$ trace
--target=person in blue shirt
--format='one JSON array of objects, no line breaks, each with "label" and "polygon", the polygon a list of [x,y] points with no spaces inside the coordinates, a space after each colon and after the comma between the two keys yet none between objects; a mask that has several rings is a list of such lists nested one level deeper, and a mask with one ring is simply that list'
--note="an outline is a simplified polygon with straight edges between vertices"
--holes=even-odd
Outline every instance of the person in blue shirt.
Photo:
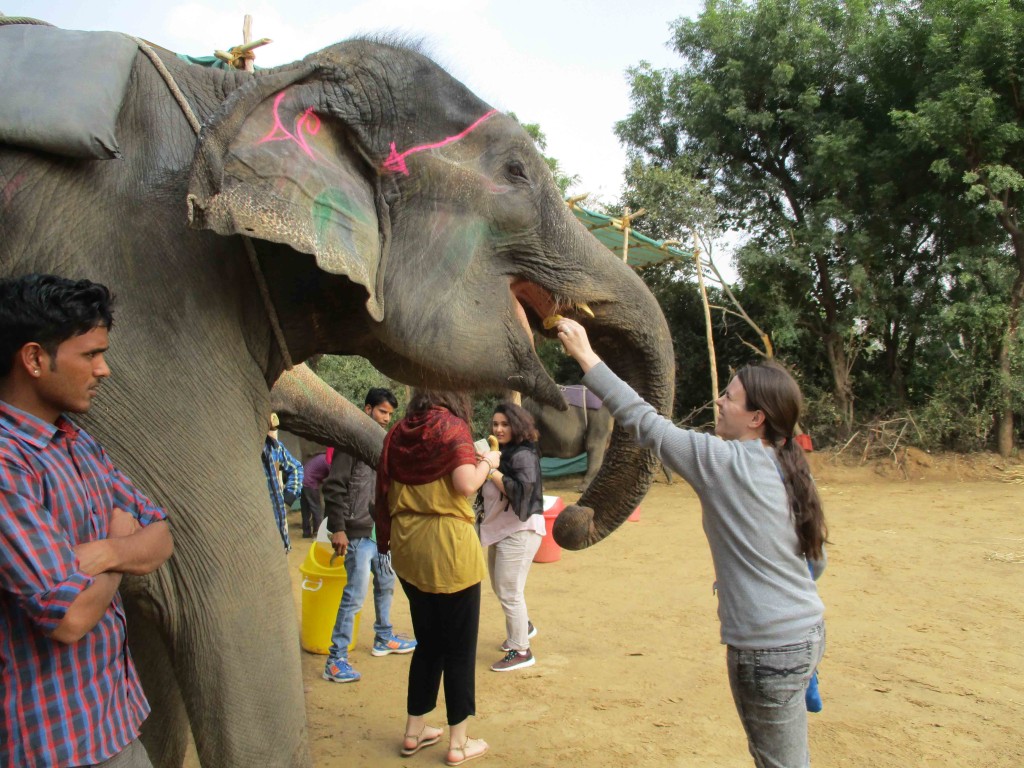
[{"label": "person in blue shirt", "polygon": [[270,417],[270,429],[267,434],[261,457],[266,477],[276,523],[283,541],[285,553],[292,551],[288,529],[287,514],[288,509],[301,494],[303,478],[303,466],[277,438],[279,423],[277,414],[272,413]]}]

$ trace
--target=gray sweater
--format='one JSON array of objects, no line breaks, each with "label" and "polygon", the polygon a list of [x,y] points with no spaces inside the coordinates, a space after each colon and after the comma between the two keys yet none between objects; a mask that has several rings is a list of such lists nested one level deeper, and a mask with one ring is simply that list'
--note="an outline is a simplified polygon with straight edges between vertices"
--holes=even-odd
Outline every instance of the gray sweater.
[{"label": "gray sweater", "polygon": [[[741,649],[769,649],[800,642],[823,617],[824,607],[799,546],[775,452],[758,440],[736,441],[680,428],[661,416],[603,363],[591,368],[583,382],[601,397],[615,419],[642,446],[653,451],[666,466],[683,477],[694,488],[701,502],[703,527],[709,543],[715,569],[722,642]],[[824,562],[810,563],[817,576],[824,569]]]}]

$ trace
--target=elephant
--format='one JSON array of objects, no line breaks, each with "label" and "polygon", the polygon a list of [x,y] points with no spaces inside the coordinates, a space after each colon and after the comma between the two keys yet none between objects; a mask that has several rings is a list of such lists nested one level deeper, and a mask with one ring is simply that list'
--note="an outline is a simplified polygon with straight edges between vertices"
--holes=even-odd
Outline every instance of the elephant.
[{"label": "elephant", "polygon": [[[329,46],[292,64],[250,72],[199,67],[132,37],[123,95],[110,116],[117,157],[105,160],[32,144],[0,131],[0,275],[48,272],[95,280],[113,288],[118,302],[108,360],[112,374],[83,424],[104,445],[116,464],[169,513],[175,538],[175,555],[153,576],[124,580],[130,647],[152,708],[142,737],[159,767],[181,765],[190,733],[203,766],[308,766],[310,762],[296,618],[287,565],[273,522],[259,458],[271,404],[271,388],[293,364],[319,353],[363,356],[387,376],[414,385],[490,393],[513,389],[560,408],[566,405],[532,348],[532,335],[552,313],[583,318],[596,350],[649,402],[669,414],[675,377],[671,339],[660,307],[638,276],[592,237],[567,208],[543,158],[517,120],[490,107],[414,47],[385,39],[355,39]],[[579,550],[600,541],[623,522],[650,485],[655,459],[616,428],[603,467],[580,501],[561,512],[553,533],[563,547]],[[56,68],[44,105],[90,87],[96,63],[77,59],[75,68]],[[316,440],[316,421],[297,416],[290,428]],[[295,391],[315,402],[318,390],[299,375]],[[4,81],[28,83],[28,72],[8,67]],[[102,62],[113,61],[110,38],[104,38]],[[0,24],[0,54],[11,28]],[[51,37],[69,33],[39,25]],[[59,128],[76,128],[66,115]]]},{"label": "elephant", "polygon": [[[614,422],[609,411],[598,403],[588,403],[584,400],[574,401],[573,395],[581,391],[582,387],[563,387],[563,393],[567,395],[569,406],[566,410],[538,402],[529,397],[523,397],[522,406],[532,414],[539,430],[539,450],[543,457],[572,458],[585,452],[587,456],[587,470],[578,489],[581,493],[586,490],[601,467],[612,431]],[[584,394],[593,397],[589,392]]]}]

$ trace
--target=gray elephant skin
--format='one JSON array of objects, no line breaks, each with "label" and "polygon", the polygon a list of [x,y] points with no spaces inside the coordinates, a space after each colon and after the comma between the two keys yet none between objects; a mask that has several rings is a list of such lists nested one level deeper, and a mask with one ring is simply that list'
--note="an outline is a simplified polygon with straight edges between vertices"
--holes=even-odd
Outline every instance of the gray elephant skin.
[{"label": "gray elephant skin", "polygon": [[523,407],[533,415],[540,434],[538,445],[541,456],[566,459],[575,457],[583,453],[587,453],[587,468],[578,490],[586,491],[602,466],[614,424],[611,414],[606,408],[589,409],[571,404],[565,410],[524,397],[522,401]]},{"label": "gray elephant skin", "polygon": [[[153,710],[142,734],[158,766],[180,766],[191,731],[203,766],[309,766],[296,611],[259,461],[271,401],[270,389],[289,365],[318,353],[363,355],[384,373],[410,384],[481,391],[519,390],[544,403],[560,405],[560,394],[532,350],[531,333],[545,317],[587,303],[596,317],[584,319],[595,347],[650,403],[669,413],[674,376],[669,332],[658,305],[636,275],[597,242],[571,215],[532,141],[512,118],[496,112],[419,52],[389,42],[360,40],[334,45],[291,65],[249,73],[201,68],[156,51],[203,128],[198,137],[149,57],[137,54],[115,124],[121,160],[79,160],[13,146],[0,146],[0,267],[3,275],[51,272],[101,281],[119,295],[107,383],[85,423],[124,470],[170,512],[176,544],[174,557],[153,576],[125,582],[131,647]],[[655,461],[616,429],[602,469],[578,504],[563,511],[554,533],[561,545],[576,550],[599,541],[625,520],[649,487]],[[308,381],[292,393],[300,399],[330,397]]]}]

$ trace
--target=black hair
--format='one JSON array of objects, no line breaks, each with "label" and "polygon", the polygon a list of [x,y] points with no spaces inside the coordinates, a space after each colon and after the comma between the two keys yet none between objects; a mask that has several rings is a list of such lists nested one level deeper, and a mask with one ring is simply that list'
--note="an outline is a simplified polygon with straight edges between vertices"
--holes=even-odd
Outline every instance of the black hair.
[{"label": "black hair", "polygon": [[396,397],[390,389],[379,387],[369,389],[364,400],[364,405],[375,408],[383,402],[387,402],[394,408],[398,408],[398,402]]},{"label": "black hair", "polygon": [[409,416],[428,411],[431,407],[438,406],[446,408],[454,415],[471,425],[473,413],[471,397],[466,392],[460,392],[422,388],[413,389],[413,394],[406,411],[408,417]]},{"label": "black hair", "polygon": [[85,279],[75,280],[49,274],[30,274],[24,276],[0,280],[0,378],[8,376],[13,369],[15,354],[28,343],[36,342],[54,359],[59,345],[68,339],[88,332],[97,327],[111,328],[113,324],[112,310],[114,297],[106,286]]},{"label": "black hair", "polygon": [[534,442],[538,440],[538,433],[533,416],[527,410],[512,402],[506,401],[497,405],[494,410],[494,414],[504,414],[508,420],[511,431],[510,444],[516,445],[527,441]]}]

